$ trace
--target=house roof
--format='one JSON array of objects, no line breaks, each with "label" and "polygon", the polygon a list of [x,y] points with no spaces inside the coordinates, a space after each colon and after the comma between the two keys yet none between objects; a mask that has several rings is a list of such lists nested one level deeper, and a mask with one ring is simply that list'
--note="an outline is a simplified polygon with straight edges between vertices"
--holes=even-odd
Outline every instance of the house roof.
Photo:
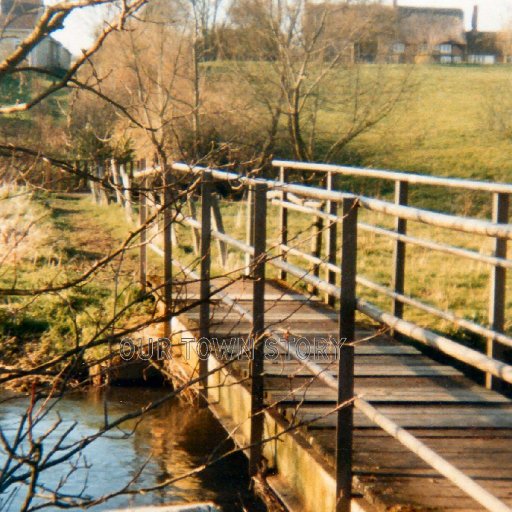
[{"label": "house roof", "polygon": [[369,39],[377,37],[382,37],[407,44],[428,44],[432,46],[447,42],[464,45],[466,41],[464,23],[464,12],[459,9],[411,7],[403,6],[394,7],[377,4],[339,4],[331,2],[311,4],[306,12],[307,21],[305,25],[318,23],[327,13],[326,22],[329,27],[328,31],[331,38],[360,39]]},{"label": "house roof", "polygon": [[463,45],[466,44],[464,25],[464,14],[462,10],[458,9],[433,8],[413,7],[401,6],[397,8],[397,16],[398,38],[405,43],[414,44],[420,44],[425,43],[431,45],[436,45],[445,42],[450,42]]},{"label": "house roof", "polygon": [[34,28],[43,5],[39,0],[0,0],[1,9],[0,10],[0,31],[8,29],[21,29],[30,30]]},{"label": "house roof", "polygon": [[467,42],[467,49],[469,54],[484,55],[497,54],[501,54],[501,50],[498,41],[499,34],[495,32],[489,32],[471,31],[466,34]]}]

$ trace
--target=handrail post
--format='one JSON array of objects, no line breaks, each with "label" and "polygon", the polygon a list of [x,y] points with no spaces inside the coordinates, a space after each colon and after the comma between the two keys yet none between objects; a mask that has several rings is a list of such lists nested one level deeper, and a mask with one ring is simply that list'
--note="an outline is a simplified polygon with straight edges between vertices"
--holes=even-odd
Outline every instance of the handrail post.
[{"label": "handrail post", "polygon": [[[505,316],[506,274],[506,268],[495,266],[492,268],[490,292],[489,313],[489,322],[493,331],[504,333]],[[509,215],[509,195],[504,193],[493,193],[492,221],[496,223],[508,223]],[[492,339],[487,339],[487,355],[502,362],[504,355],[504,348],[502,344]],[[494,256],[501,258],[507,258],[507,239],[495,238],[494,247]],[[486,387],[490,389],[494,389],[498,390],[503,389],[503,382],[488,373],[486,375]]]},{"label": "handrail post", "polygon": [[[406,243],[397,239],[394,244],[393,265],[392,288],[397,294],[404,294],[405,272],[406,250]],[[408,202],[408,182],[404,181],[395,181],[395,205],[407,206]],[[393,299],[392,314],[399,318],[403,317],[404,304],[399,299]],[[395,219],[395,232],[399,234],[407,234],[407,220],[397,217]]]},{"label": "handrail post", "polygon": [[211,261],[211,230],[212,184],[212,175],[210,171],[205,171],[202,176],[201,193],[201,219],[200,252],[201,257],[200,266],[200,309],[199,332],[199,343],[208,343],[208,349],[205,357],[205,352],[200,351],[199,368],[199,374],[201,381],[201,405],[206,406],[208,402],[208,373],[210,322],[210,283]]},{"label": "handrail post", "polygon": [[[197,256],[200,255],[200,230],[194,227],[191,227],[191,234],[193,243],[194,251]],[[189,214],[192,219],[197,220],[196,204],[194,200],[193,193],[192,193],[188,201]]]},{"label": "handrail post", "polygon": [[357,210],[358,206],[356,197],[343,199],[342,210],[343,217],[342,224],[341,285],[339,324],[339,352],[337,416],[336,449],[336,512],[350,512],[352,491],[352,448],[353,426],[353,405],[352,401],[354,394],[354,345],[355,333],[357,250]]},{"label": "handrail post", "polygon": [[[216,195],[212,195],[211,200],[211,212],[213,224],[214,229],[221,233],[225,233],[224,228],[221,211],[218,199]],[[221,240],[216,241],[218,246],[219,262],[221,267],[225,269],[227,265],[228,249],[226,243]]]},{"label": "handrail post", "polygon": [[163,228],[164,250],[164,310],[165,314],[164,329],[164,337],[170,340],[171,332],[172,291],[172,242],[171,238],[172,218],[172,211],[171,207],[172,203],[171,176],[170,169],[165,169],[163,177]]},{"label": "handrail post", "polygon": [[264,429],[264,417],[263,413],[264,397],[264,352],[265,348],[264,337],[265,329],[264,322],[265,300],[265,279],[266,245],[267,199],[267,185],[258,183],[254,188],[254,221],[253,225],[254,235],[253,279],[253,318],[252,335],[253,351],[251,365],[251,429],[250,442],[249,473],[251,477],[258,473],[262,456],[262,444]]},{"label": "handrail post", "polygon": [[[329,221],[329,226],[327,232],[327,241],[326,245],[327,253],[327,262],[334,265],[336,264],[337,238],[337,222],[333,221]],[[337,215],[338,206],[336,202],[328,200],[327,205],[327,212],[331,215]],[[335,175],[331,172],[327,172],[327,181],[326,186],[328,191],[332,191],[334,188],[334,181]],[[336,273],[329,269],[326,270],[326,279],[329,284],[334,285],[336,284]],[[335,297],[326,292],[325,301],[329,306],[334,306],[335,302]]]},{"label": "handrail post", "polygon": [[[316,216],[312,227],[311,250],[312,255],[317,258],[321,258],[322,249],[323,227],[323,218],[319,216]],[[320,273],[320,264],[313,264],[312,275],[315,277],[319,277]],[[319,293],[318,289],[315,286],[311,285],[307,288],[309,292],[314,295],[318,295]]]},{"label": "handrail post", "polygon": [[[248,187],[247,192],[246,227],[246,241],[247,245],[253,247],[254,243],[254,192],[252,187]],[[245,275],[250,277],[251,273],[251,257],[249,254],[245,254]]]},{"label": "handrail post", "polygon": [[[286,251],[283,246],[287,246],[288,242],[288,210],[283,203],[287,200],[287,193],[283,190],[281,192],[281,196],[280,219],[279,223],[281,246],[280,253],[281,251],[281,261],[286,262]],[[279,174],[279,179],[282,183],[286,183],[288,179],[288,171],[285,167],[280,167]],[[278,278],[285,281],[287,277],[287,272],[281,269],[278,272]]]},{"label": "handrail post", "polygon": [[[140,265],[139,270],[139,280],[143,292],[146,293],[147,281],[147,228],[146,224],[147,220],[147,198],[146,193],[147,183],[147,179],[143,178],[140,183],[139,196],[139,225],[141,229],[140,234],[140,252],[139,261]],[[142,160],[139,166],[142,171],[145,167],[144,160]]]}]

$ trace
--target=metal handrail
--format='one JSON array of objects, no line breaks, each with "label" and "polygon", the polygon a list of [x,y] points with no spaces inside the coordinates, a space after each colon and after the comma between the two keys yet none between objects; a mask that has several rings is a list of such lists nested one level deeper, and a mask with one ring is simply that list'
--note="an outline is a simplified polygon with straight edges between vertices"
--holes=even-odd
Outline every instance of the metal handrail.
[{"label": "metal handrail", "polygon": [[[383,211],[395,215],[399,213],[407,219],[414,215],[414,220],[463,231],[469,230],[469,223],[476,224],[475,230],[467,231],[490,236],[503,236],[509,239],[512,226],[468,219],[425,211],[403,206],[390,205],[383,201],[360,197],[351,194],[339,193],[276,181],[249,178],[232,173],[214,170],[209,173],[216,179],[253,185],[264,182],[270,189],[293,193],[299,196],[329,201],[341,202],[346,199],[357,199],[360,205],[374,211]],[[472,479],[400,426],[363,399],[356,396],[353,403],[365,416],[461,489],[468,495],[489,510],[503,512],[510,511],[509,507]],[[512,384],[512,367],[453,341],[381,310],[371,303],[360,298],[356,300],[356,308],[367,316],[401,333]],[[268,263],[337,298],[341,298],[342,288],[284,260],[270,257]],[[332,389],[338,390],[338,382],[336,377],[310,360],[303,360],[288,346],[284,347],[305,366],[309,368],[316,377]],[[255,254],[253,245],[242,242],[213,228],[211,232],[212,237],[220,239],[246,254]],[[176,164],[173,169],[200,175],[206,168],[191,168],[182,164]],[[193,218],[180,215],[179,220],[196,229],[201,228],[201,224]],[[239,305],[237,312],[250,321],[252,315]],[[329,221],[335,223],[340,219],[339,215],[326,214]],[[298,207],[308,209],[312,207],[287,202],[290,209]],[[318,265],[322,262],[321,258],[310,256],[308,260]],[[220,299],[233,305],[234,301],[225,293]],[[192,271],[180,265],[182,270],[192,275]],[[278,330],[268,330],[272,334],[281,332]],[[405,298],[404,294],[397,294],[397,298]],[[285,343],[279,338],[278,342],[281,346]],[[386,289],[386,294],[395,292]],[[450,226],[447,225],[449,218],[452,222]],[[160,172],[157,168],[150,172]],[[416,218],[419,210],[421,218]],[[372,286],[381,287],[371,282]],[[149,176],[146,172],[141,176]]]},{"label": "metal handrail", "polygon": [[[353,400],[354,407],[360,411],[371,421],[399,442],[481,505],[492,512],[510,512],[510,508],[504,503],[463,472],[417,438],[388,417],[361,397],[357,396]],[[267,329],[267,335],[272,336],[279,346],[310,370],[315,378],[317,378],[333,390],[338,391],[338,383],[336,377],[329,371],[321,367],[314,362],[300,357],[292,346],[284,343],[281,338],[282,332],[277,329]],[[230,307],[237,306],[235,310],[241,317],[248,321],[253,320],[253,316],[248,310],[237,304],[236,300],[226,293],[221,293],[219,298]],[[173,264],[177,264],[182,272],[195,279],[200,278],[195,272],[173,260]],[[164,253],[152,244],[151,248],[160,255]],[[215,286],[211,284],[210,288],[215,294]]]},{"label": "metal handrail", "polygon": [[363,168],[329,164],[298,162],[279,160],[273,160],[272,164],[274,167],[304,171],[330,173],[363,177],[393,181],[399,181],[406,182],[410,184],[418,184],[477,191],[487,192],[512,194],[512,184],[453,178],[431,176],[395,171]]}]

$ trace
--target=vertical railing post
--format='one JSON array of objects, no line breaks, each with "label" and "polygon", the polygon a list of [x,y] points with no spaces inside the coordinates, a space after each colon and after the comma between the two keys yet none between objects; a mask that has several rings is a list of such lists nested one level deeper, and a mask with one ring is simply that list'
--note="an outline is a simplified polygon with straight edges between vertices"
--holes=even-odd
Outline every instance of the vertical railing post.
[{"label": "vertical railing post", "polygon": [[341,270],[341,286],[339,328],[339,340],[338,399],[336,451],[336,512],[350,512],[352,491],[352,447],[353,425],[353,405],[351,401],[354,395],[354,346],[355,332],[357,252],[357,198],[344,198],[343,203]]},{"label": "vertical railing post", "polygon": [[[246,221],[246,244],[252,247],[254,244],[254,194],[253,190],[250,185],[247,190],[247,198]],[[252,260],[250,254],[245,254],[245,275],[247,276],[251,275],[251,262]]]},{"label": "vertical railing post", "polygon": [[199,362],[199,374],[201,381],[201,405],[206,406],[208,402],[208,371],[210,324],[210,282],[211,260],[211,229],[212,181],[212,175],[210,171],[205,171],[202,176],[201,195],[201,220],[200,253],[201,257],[200,266],[200,309],[199,332],[199,339],[201,344],[208,343],[208,351],[199,350],[201,356]]},{"label": "vertical railing post", "polygon": [[173,196],[171,186],[171,174],[170,170],[166,168],[163,175],[163,228],[164,250],[164,310],[165,314],[164,333],[164,337],[170,339],[171,333],[172,292],[172,243],[171,238],[172,216],[172,208],[171,208]]},{"label": "vertical railing post", "polygon": [[[394,244],[393,265],[392,288],[398,294],[404,294],[405,271],[406,243],[397,239]],[[395,204],[407,206],[408,202],[408,182],[402,181],[395,181]],[[395,232],[399,234],[406,234],[407,228],[407,220],[397,217],[395,219]],[[392,314],[399,318],[403,318],[403,303],[395,298],[393,301]]]},{"label": "vertical railing post", "polygon": [[[139,225],[141,228],[140,234],[139,275],[139,279],[142,291],[146,294],[147,284],[147,234],[148,232],[146,224],[147,220],[147,191],[146,191],[148,179],[143,177],[140,182],[139,197]],[[145,167],[144,160],[142,160],[139,165],[141,172]]]},{"label": "vertical railing post", "polygon": [[[312,255],[317,258],[321,258],[322,249],[323,227],[323,218],[319,216],[316,216],[312,227],[311,250]],[[320,265],[315,263],[313,266],[312,275],[315,277],[319,277],[320,273]],[[308,290],[311,294],[318,295],[318,290],[314,285],[309,285]]]},{"label": "vertical railing post", "polygon": [[[490,290],[489,313],[489,322],[493,330],[502,333],[505,325],[506,268],[495,266],[492,269]],[[504,193],[493,193],[492,221],[496,223],[508,223],[509,215],[509,195]],[[498,360],[502,361],[504,356],[504,346],[492,339],[487,339],[487,355]],[[494,247],[494,256],[501,258],[507,258],[507,240],[503,238],[495,238]],[[503,382],[488,373],[486,375],[486,388],[499,390],[503,388]]]},{"label": "vertical railing post", "polygon": [[[329,226],[327,230],[327,241],[326,245],[327,253],[327,263],[335,265],[336,263],[337,239],[337,222],[333,221],[329,221]],[[333,191],[334,185],[335,174],[331,172],[327,172],[327,178],[326,187],[328,191]],[[337,202],[329,200],[327,203],[327,213],[337,216],[337,208],[338,210]],[[336,284],[336,273],[329,269],[326,270],[326,279],[329,284],[334,285]],[[329,306],[334,306],[335,302],[335,297],[328,293],[325,294],[325,301]]]},{"label": "vertical railing post", "polygon": [[[281,248],[280,249],[281,257],[281,261],[286,261],[286,251],[283,247],[288,245],[288,209],[281,203],[280,212],[280,219],[279,223]],[[279,176],[279,181],[283,183],[287,183],[288,177],[288,171],[285,167],[280,167]],[[287,277],[286,271],[280,269],[278,272],[278,278],[284,281]],[[287,193],[283,190],[281,193],[281,201],[283,202],[287,201]]]},{"label": "vertical railing post", "polygon": [[[194,227],[191,227],[191,233],[193,244],[194,252],[198,257],[200,254],[200,230]],[[196,206],[194,198],[194,194],[193,191],[188,201],[189,216],[194,220],[197,220],[197,215]]]},{"label": "vertical railing post", "polygon": [[[211,202],[211,212],[213,224],[214,229],[220,233],[224,233],[224,228],[220,206],[219,201],[216,195],[212,195]],[[222,268],[226,268],[227,264],[228,251],[227,244],[221,240],[217,240],[218,251],[219,255],[219,262]]]},{"label": "vertical railing post", "polygon": [[253,320],[252,333],[253,351],[251,365],[251,428],[249,466],[249,474],[253,476],[258,473],[262,455],[262,445],[264,426],[263,404],[264,386],[264,351],[265,347],[264,338],[265,329],[264,322],[265,298],[265,269],[266,257],[267,185],[259,183],[254,186],[254,220],[253,226],[254,232],[253,283]]}]

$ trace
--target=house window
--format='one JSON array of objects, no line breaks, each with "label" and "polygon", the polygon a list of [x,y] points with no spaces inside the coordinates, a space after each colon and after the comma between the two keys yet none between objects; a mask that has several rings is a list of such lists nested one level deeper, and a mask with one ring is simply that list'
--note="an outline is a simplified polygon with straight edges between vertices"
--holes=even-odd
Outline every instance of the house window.
[{"label": "house window", "polygon": [[437,46],[437,50],[442,54],[451,54],[452,52],[452,45],[450,44],[441,44]]},{"label": "house window", "polygon": [[405,44],[403,43],[397,42],[393,44],[393,53],[397,54],[401,54],[405,53]]},{"label": "house window", "polygon": [[452,63],[452,58],[451,56],[443,55],[440,58],[440,63],[444,64],[448,64]]},{"label": "house window", "polygon": [[468,63],[475,64],[479,64],[492,65],[496,63],[496,56],[494,55],[469,55],[468,58]]}]

